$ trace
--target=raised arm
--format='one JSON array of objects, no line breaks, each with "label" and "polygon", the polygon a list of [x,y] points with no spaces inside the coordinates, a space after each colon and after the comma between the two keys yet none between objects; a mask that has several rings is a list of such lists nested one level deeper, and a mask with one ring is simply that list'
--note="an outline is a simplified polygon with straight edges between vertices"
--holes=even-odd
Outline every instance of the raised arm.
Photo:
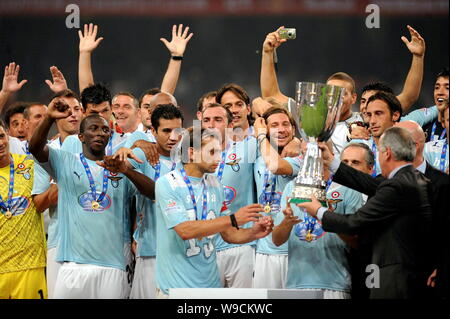
[{"label": "raised arm", "polygon": [[287,103],[288,97],[283,94],[280,90],[278,84],[277,76],[275,70],[274,60],[273,58],[274,50],[280,46],[287,39],[281,39],[277,31],[285,27],[283,25],[274,32],[268,34],[263,44],[262,56],[261,69],[260,79],[261,93],[263,98],[271,97],[277,100],[281,103]]},{"label": "raised arm", "polygon": [[183,57],[187,44],[192,37],[193,33],[188,34],[189,29],[188,25],[183,32],[183,26],[184,25],[180,24],[177,29],[177,25],[173,25],[172,32],[172,38],[170,42],[164,38],[159,38],[165,45],[170,52],[171,56],[168,67],[163,79],[161,86],[161,91],[169,93],[173,95],[174,94],[179,77],[182,61],[181,59],[174,60],[172,57]]},{"label": "raised arm", "polygon": [[52,77],[52,81],[48,80],[49,79],[45,80],[45,82],[49,87],[52,92],[57,93],[64,90],[68,89],[67,83],[62,72],[55,66],[50,66],[50,70]]},{"label": "raised arm", "polygon": [[12,94],[20,90],[25,83],[27,83],[27,80],[22,80],[19,84],[18,78],[20,67],[19,65],[16,66],[15,62],[11,62],[10,64],[5,67],[4,75],[2,84],[2,88],[0,92],[0,113],[6,104],[11,94]]},{"label": "raised arm", "polygon": [[420,94],[423,77],[425,47],[425,41],[415,29],[408,25],[407,27],[411,36],[410,42],[405,36],[400,37],[412,55],[412,60],[410,68],[404,84],[403,90],[397,97],[401,104],[403,112],[406,112],[417,100]]},{"label": "raised arm", "polygon": [[267,127],[264,118],[260,117],[255,120],[254,126],[255,132],[258,142],[261,154],[264,160],[266,166],[272,174],[281,175],[292,175],[293,171],[292,166],[284,159],[280,155],[273,147],[267,137]]},{"label": "raised arm", "polygon": [[98,29],[97,25],[89,24],[90,25],[84,24],[84,33],[80,30],[78,31],[79,39],[80,39],[79,46],[79,64],[78,69],[80,94],[87,87],[94,84],[94,79],[91,64],[91,55],[92,53],[103,39],[103,37],[96,39]]},{"label": "raised arm", "polygon": [[48,162],[49,156],[49,151],[47,143],[47,136],[49,131],[55,120],[69,117],[72,113],[68,105],[63,102],[60,99],[56,98],[49,103],[46,115],[44,119],[36,129],[33,135],[30,140],[29,145],[29,150],[38,161],[42,163]]}]

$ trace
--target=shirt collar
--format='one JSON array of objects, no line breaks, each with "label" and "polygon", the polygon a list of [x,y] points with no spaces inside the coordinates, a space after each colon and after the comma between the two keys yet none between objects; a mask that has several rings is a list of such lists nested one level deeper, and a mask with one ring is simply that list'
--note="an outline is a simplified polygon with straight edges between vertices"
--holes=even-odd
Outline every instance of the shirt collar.
[{"label": "shirt collar", "polygon": [[422,173],[425,174],[426,166],[426,161],[424,160],[416,169]]},{"label": "shirt collar", "polygon": [[413,165],[410,163],[406,164],[400,166],[396,168],[392,171],[391,172],[388,177],[388,179],[389,179],[393,178],[398,171],[403,168],[407,166]]}]

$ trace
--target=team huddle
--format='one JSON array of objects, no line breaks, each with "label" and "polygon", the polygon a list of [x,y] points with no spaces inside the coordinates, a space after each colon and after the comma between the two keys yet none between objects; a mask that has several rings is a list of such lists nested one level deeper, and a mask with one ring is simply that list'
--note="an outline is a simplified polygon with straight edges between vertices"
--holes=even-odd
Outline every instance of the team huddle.
[{"label": "team huddle", "polygon": [[[322,292],[324,298],[399,298],[448,297],[448,247],[444,232],[449,220],[446,206],[448,187],[448,67],[437,75],[434,88],[434,105],[407,113],[420,96],[424,65],[425,41],[416,30],[408,26],[411,39],[401,38],[413,58],[402,92],[397,95],[383,82],[370,83],[362,88],[358,112],[351,112],[357,98],[355,81],[347,73],[337,72],[328,77],[326,84],[345,88],[339,118],[330,140],[319,144],[323,159],[327,198],[325,207],[313,196],[310,202],[291,204],[296,177],[306,163],[304,156],[308,141],[302,138],[291,110],[297,102],[280,91],[274,61],[274,50],[286,42],[277,30],[268,34],[263,44],[260,80],[262,96],[251,100],[244,88],[233,82],[200,96],[193,125],[186,124],[183,116],[194,109],[179,105],[174,95],[186,47],[193,35],[186,26],[173,26],[171,41],[160,39],[170,52],[169,64],[160,88],[146,90],[139,99],[129,92],[111,93],[105,85],[94,81],[90,56],[104,38],[97,38],[98,27],[90,23],[79,34],[79,95],[68,88],[62,72],[51,66],[52,81],[45,80],[54,95],[47,105],[37,102],[16,102],[6,107],[8,99],[26,84],[26,80],[18,81],[20,67],[13,62],[6,66],[0,98],[0,111],[5,107],[5,116],[0,125],[0,298],[95,299],[99,298],[138,299],[169,298],[171,288],[248,288],[293,289]],[[375,264],[380,270],[379,285],[367,286],[366,267]],[[419,238],[433,238],[432,250],[430,244]],[[56,135],[50,133],[54,126]]]}]

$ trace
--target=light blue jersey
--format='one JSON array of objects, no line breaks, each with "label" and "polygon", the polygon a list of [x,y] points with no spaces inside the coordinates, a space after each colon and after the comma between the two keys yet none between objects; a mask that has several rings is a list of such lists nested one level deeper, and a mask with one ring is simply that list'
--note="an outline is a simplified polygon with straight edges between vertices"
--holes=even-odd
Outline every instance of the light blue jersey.
[{"label": "light blue jersey", "polygon": [[414,121],[420,125],[422,127],[434,121],[438,118],[438,111],[437,106],[431,106],[433,107],[417,109],[411,112],[406,115],[401,117],[400,121],[405,121],[410,120]]},{"label": "light blue jersey", "polygon": [[155,143],[155,140],[152,134],[152,138],[148,137],[150,136],[148,135],[143,132],[139,131],[136,131],[134,132],[128,136],[124,145],[125,147],[130,148],[132,147],[134,143],[138,140],[143,140],[149,142]]},{"label": "light blue jersey", "polygon": [[[33,184],[32,195],[36,195],[41,194],[47,191],[51,184],[56,182],[51,178],[49,173],[35,160],[34,173],[34,179]],[[57,246],[59,233],[58,228],[58,221],[57,206],[50,206],[49,209],[49,220],[47,234],[48,234],[47,243],[47,249],[55,248]],[[61,149],[61,143],[59,138],[50,142],[47,146],[57,149]]]},{"label": "light blue jersey", "polygon": [[[138,222],[134,237],[138,245],[137,256],[142,257],[149,257],[156,256],[156,223],[155,202],[144,195],[138,194],[137,197],[137,218]],[[174,169],[179,169],[182,167],[182,163],[174,164],[170,158],[165,156],[160,155],[159,159],[160,164],[154,167],[149,164],[146,160],[145,155],[139,147],[134,150],[135,155],[141,159],[144,163],[141,164],[134,161],[130,161],[134,167],[136,167],[152,180],[158,179]]]},{"label": "light blue jersey", "polygon": [[448,173],[449,161],[449,156],[448,143],[447,139],[441,139],[441,140],[426,142],[424,149],[424,157],[427,162],[435,168],[444,172]]},{"label": "light blue jersey", "polygon": [[[283,158],[292,165],[293,172],[291,176],[274,175],[267,170],[266,165],[262,156],[260,156],[256,161],[254,169],[254,177],[256,185],[258,197],[258,202],[264,206],[266,205],[269,198],[271,199],[271,211],[269,215],[275,220],[278,214],[284,215],[280,209],[280,207],[282,194],[285,187],[290,181],[296,178],[300,167],[301,160],[299,157],[291,158]],[[264,254],[281,254],[288,255],[288,246],[287,242],[278,247],[272,242],[272,234],[257,240],[257,245],[256,252]],[[275,194],[270,198],[272,189],[272,185],[275,180]],[[268,185],[265,185],[265,177],[267,173],[267,179]]]},{"label": "light blue jersey", "polygon": [[[222,178],[218,178],[224,187],[225,199],[226,204],[232,213],[236,213],[240,208],[257,202],[253,176],[254,164],[258,155],[258,148],[256,138],[252,136],[248,136],[247,138],[239,142],[230,141],[226,151],[225,163]],[[230,244],[224,241],[221,236],[217,236],[216,248],[219,251],[243,245],[234,244]],[[247,223],[241,228],[250,228],[253,223]],[[245,245],[256,245],[256,241],[243,244]],[[219,174],[220,164],[216,171],[215,175]]]},{"label": "light blue jersey", "polygon": [[[188,240],[184,240],[175,232],[174,227],[184,222],[202,219],[202,196],[203,192],[202,179],[189,176],[196,199],[197,215],[196,215],[188,188],[180,172],[175,170],[158,179],[156,183],[156,189],[157,245],[156,272],[157,287],[167,294],[169,288],[217,288],[221,287],[216,259],[216,251],[213,238],[221,235],[212,235],[207,237]],[[229,213],[224,203],[224,195],[222,186],[215,176],[207,173],[204,178],[207,189],[207,213],[206,220],[210,220]]]},{"label": "light blue jersey", "polygon": [[[300,289],[311,288],[335,290],[349,292],[351,285],[351,279],[346,254],[348,249],[346,244],[339,238],[337,234],[324,232],[320,222],[311,217],[296,206],[292,204],[291,206],[295,216],[297,216],[303,221],[294,226],[288,240],[289,251],[288,256],[288,270],[286,288],[291,289]],[[363,205],[363,199],[362,194],[333,182],[329,188],[327,194],[327,198],[329,209],[339,214],[352,214]],[[286,208],[286,197],[291,196],[295,181],[291,181],[286,187],[283,193],[282,202],[282,209]],[[283,214],[279,214],[276,219],[278,225],[284,218]],[[307,239],[308,230],[311,230],[312,240],[308,242]]]},{"label": "light blue jersey", "polygon": [[[126,206],[130,199],[136,192],[136,188],[124,175],[108,172],[108,186],[106,195],[100,203],[98,209],[92,209],[92,197],[90,193],[90,184],[84,167],[81,162],[79,154],[49,148],[49,160],[50,166],[55,175],[54,177],[58,182],[58,224],[60,233],[58,250],[56,261],[60,262],[69,261],[84,264],[90,264],[116,268],[125,270],[127,261],[124,256],[125,234],[125,229],[124,225],[128,217]],[[92,173],[98,198],[102,190],[103,176],[103,169],[93,161],[86,159],[88,165]]]}]

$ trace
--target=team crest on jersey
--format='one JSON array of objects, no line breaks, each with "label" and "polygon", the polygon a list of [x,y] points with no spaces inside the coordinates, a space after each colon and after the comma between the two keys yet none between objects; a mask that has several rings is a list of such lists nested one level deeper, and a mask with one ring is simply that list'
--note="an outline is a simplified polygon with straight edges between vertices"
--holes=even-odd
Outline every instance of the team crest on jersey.
[{"label": "team crest on jersey", "polygon": [[107,178],[111,180],[111,185],[115,188],[117,188],[119,185],[119,181],[124,177],[118,176],[118,173],[116,173],[110,172],[110,174]]},{"label": "team crest on jersey", "polygon": [[[282,193],[278,192],[275,192],[273,198],[272,198],[270,207],[271,209],[269,214],[277,214],[280,210],[280,208]],[[271,192],[266,192],[266,196],[263,192],[259,197],[259,203],[264,206],[266,205],[266,201],[269,197],[269,193]]]},{"label": "team crest on jersey", "polygon": [[[94,213],[100,213],[110,208],[112,200],[111,199],[107,194],[104,197],[101,202],[98,203],[98,206],[95,206],[95,210],[92,204],[93,200],[92,196],[90,192],[86,192],[79,196],[78,201],[79,205],[82,207],[84,211]],[[97,191],[96,196],[98,199],[101,193]]]},{"label": "team crest on jersey", "polygon": [[235,199],[237,194],[236,189],[230,186],[225,186],[224,184],[224,187],[225,203],[227,206],[231,204],[234,200]]},{"label": "team crest on jersey", "polygon": [[19,163],[17,166],[17,174],[21,174],[27,180],[29,180],[31,178],[31,174],[30,173],[31,167],[29,167],[27,168],[24,163]]},{"label": "team crest on jersey", "polygon": [[241,158],[237,158],[237,155],[234,153],[233,153],[229,155],[228,158],[230,161],[227,163],[225,164],[230,165],[233,171],[238,172],[240,170],[240,166],[239,163],[241,160]]},{"label": "team crest on jersey", "polygon": [[30,203],[29,199],[23,196],[18,196],[20,197],[13,197],[11,201],[11,207],[10,212],[12,213],[12,217],[21,215],[25,213],[28,208],[30,204]]},{"label": "team crest on jersey", "polygon": [[[294,232],[297,237],[302,241],[309,241],[307,242],[315,241],[322,237],[325,233],[320,223],[315,219],[309,216],[305,216],[304,221],[296,225],[295,224]],[[308,233],[310,233],[310,236],[308,237]]]}]

